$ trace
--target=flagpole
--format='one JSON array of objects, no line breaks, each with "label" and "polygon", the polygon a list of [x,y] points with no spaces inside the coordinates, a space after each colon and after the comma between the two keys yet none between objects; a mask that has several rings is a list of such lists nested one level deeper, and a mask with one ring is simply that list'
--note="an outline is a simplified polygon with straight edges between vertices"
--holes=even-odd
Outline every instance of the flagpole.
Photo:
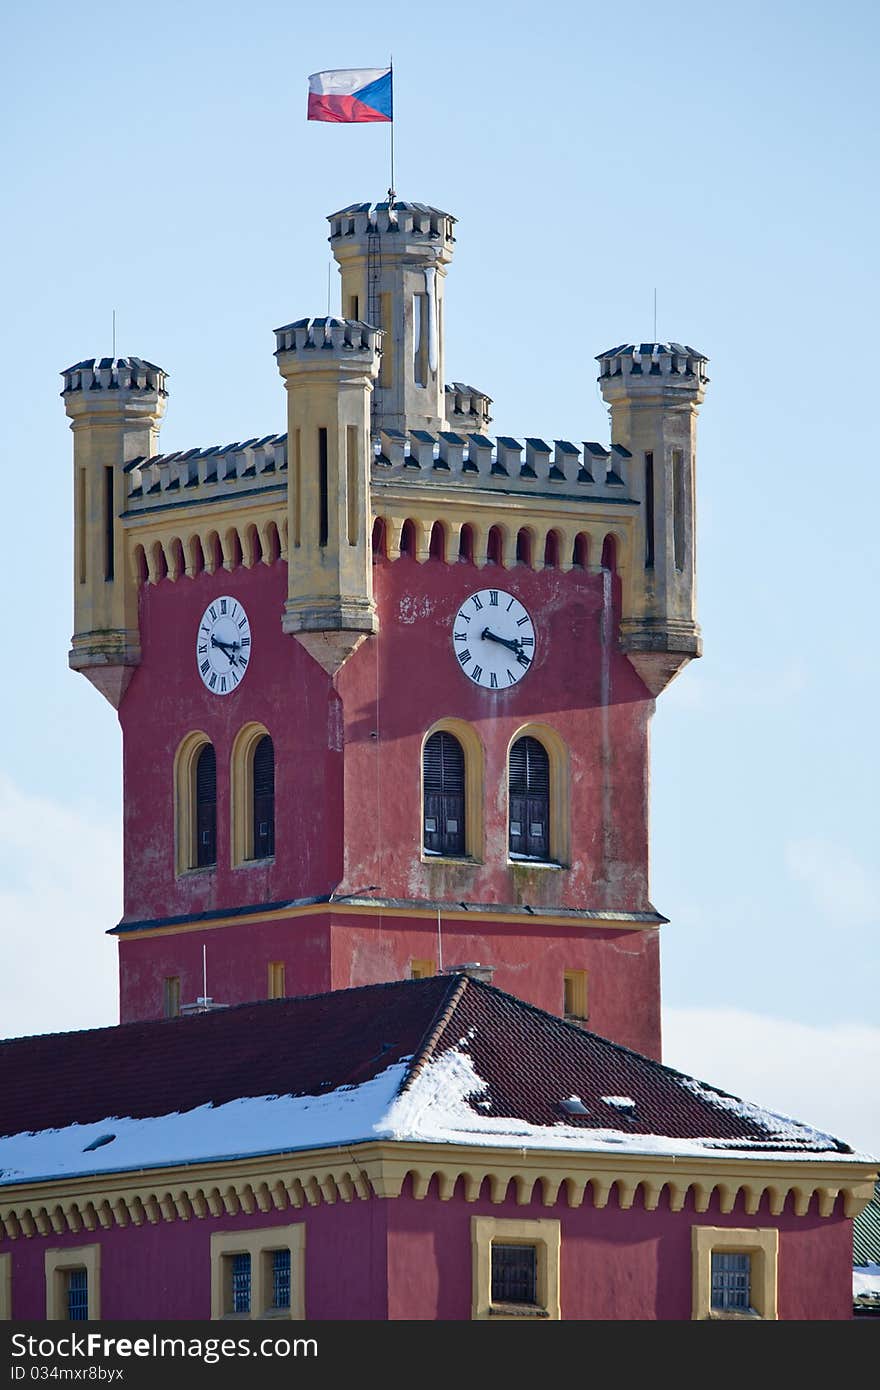
[{"label": "flagpole", "polygon": [[393,55],[390,55],[391,98],[390,145],[390,186],[388,191],[389,211],[393,209],[395,196],[394,179],[394,99],[393,76]]}]

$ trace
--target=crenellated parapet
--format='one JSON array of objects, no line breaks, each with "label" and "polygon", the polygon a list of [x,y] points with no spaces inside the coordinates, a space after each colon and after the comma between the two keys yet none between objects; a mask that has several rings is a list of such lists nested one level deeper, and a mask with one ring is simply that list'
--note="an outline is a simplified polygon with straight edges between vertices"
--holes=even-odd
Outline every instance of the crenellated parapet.
[{"label": "crenellated parapet", "polygon": [[[579,562],[599,566],[606,536],[614,536],[618,570],[626,572],[638,506],[630,487],[631,454],[621,445],[484,435],[473,433],[383,430],[371,443],[369,523],[383,522],[385,556],[397,559],[404,525],[409,520],[415,532],[414,557],[427,560],[435,525],[444,533],[443,558],[457,560],[463,529],[470,531],[472,559],[480,567],[489,558],[491,531],[497,532],[497,561],[508,568],[518,563],[518,537],[528,534],[530,561],[537,568],[543,566],[548,535],[556,537],[557,566],[564,570]],[[133,570],[151,582],[192,573],[191,553],[203,556],[205,566],[230,565],[238,552],[247,566],[253,555],[287,558],[288,534],[301,535],[303,495],[296,507],[301,530],[289,528],[288,435],[278,434],[231,444],[131,460],[125,470],[129,490],[122,518],[139,559]],[[277,543],[266,544],[267,524],[277,535]],[[293,547],[295,564],[303,541]]]},{"label": "crenellated parapet", "polygon": [[275,434],[222,446],[199,448],[131,460],[124,468],[127,481],[127,510],[135,515],[157,507],[178,506],[184,501],[198,500],[205,503],[233,501],[237,498],[253,497],[254,488],[284,490],[287,465],[286,434]]},{"label": "crenellated parapet", "polygon": [[451,256],[456,218],[447,213],[426,204],[396,200],[392,203],[388,202],[353,204],[329,216],[331,243],[344,238],[356,239],[370,234],[381,233],[411,238],[416,241],[422,239],[434,244],[443,244]]},{"label": "crenellated parapet", "polygon": [[[505,435],[495,439],[476,433],[382,430],[372,443],[371,478],[379,486],[392,481],[411,490],[434,489],[450,485],[460,489],[487,489],[502,496],[513,490],[524,497],[549,492],[561,495],[567,486],[575,489],[575,499],[589,493],[615,503],[629,498],[629,451],[617,444],[607,447],[595,442],[545,441],[534,436],[518,440]],[[159,507],[171,509],[196,500],[207,505],[230,503],[253,496],[255,488],[285,489],[288,466],[288,435],[280,433],[246,441],[130,460],[124,470],[127,481],[127,511],[134,516]]]},{"label": "crenellated parapet", "polygon": [[87,359],[65,370],[62,374],[64,381],[63,395],[91,391],[153,392],[161,396],[167,395],[166,384],[166,373],[160,368],[151,363],[137,357],[106,357],[99,359]]},{"label": "crenellated parapet", "polygon": [[277,347],[276,356],[282,353],[306,353],[316,351],[326,351],[343,354],[366,353],[370,355],[381,351],[381,332],[364,322],[333,317],[304,318],[275,330]]},{"label": "crenellated parapet", "polygon": [[484,433],[492,421],[491,410],[492,400],[488,395],[471,386],[456,382],[444,387],[445,407],[445,416],[448,428],[456,433]]},{"label": "crenellated parapet", "polygon": [[629,381],[628,389],[650,391],[662,381],[664,389],[681,387],[690,390],[689,383],[696,382],[703,386],[709,381],[706,372],[707,358],[692,348],[676,343],[643,343],[622,345],[601,354],[596,359],[600,364],[599,378],[604,390],[612,387],[612,378],[641,378],[645,384],[641,388],[637,381]]}]

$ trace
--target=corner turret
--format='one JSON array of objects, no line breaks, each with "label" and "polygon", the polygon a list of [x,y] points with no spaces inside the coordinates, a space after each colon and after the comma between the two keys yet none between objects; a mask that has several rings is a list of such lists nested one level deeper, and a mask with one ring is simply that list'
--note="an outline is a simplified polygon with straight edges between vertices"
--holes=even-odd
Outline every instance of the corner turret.
[{"label": "corner turret", "polygon": [[70,668],[81,671],[117,709],[140,658],[137,610],[137,583],[126,567],[124,533],[119,517],[125,506],[128,482],[124,470],[127,463],[141,455],[148,457],[157,453],[159,427],[166,404],[166,374],[157,366],[136,357],[88,359],[65,370],[62,396],[74,435],[74,502],[75,526],[74,631],[69,659]]},{"label": "corner turret", "polygon": [[691,658],[701,656],[702,642],[695,612],[695,483],[696,417],[707,385],[706,358],[691,348],[675,343],[626,344],[600,354],[599,388],[610,409],[613,445],[623,446],[632,456],[630,471],[632,493],[639,502],[638,532],[628,568],[620,634],[621,646],[653,695],[658,695]]},{"label": "corner turret", "polygon": [[378,630],[372,585],[370,468],[371,464],[370,398],[379,369],[382,334],[363,322],[333,318],[303,319],[276,330],[276,359],[288,393],[288,591],[282,629],[293,635],[332,676],[368,635]]}]

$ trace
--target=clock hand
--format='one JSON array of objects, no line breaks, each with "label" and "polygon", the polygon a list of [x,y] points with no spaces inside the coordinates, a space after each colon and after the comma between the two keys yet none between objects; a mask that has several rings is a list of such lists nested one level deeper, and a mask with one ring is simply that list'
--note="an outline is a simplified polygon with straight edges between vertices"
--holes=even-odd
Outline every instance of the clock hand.
[{"label": "clock hand", "polygon": [[230,666],[235,666],[239,659],[236,654],[240,648],[240,644],[235,642],[231,643],[224,642],[212,635],[211,642],[213,646],[223,651],[230,663]]},{"label": "clock hand", "polygon": [[507,639],[494,634],[488,627],[482,630],[481,637],[484,640],[489,640],[504,646],[518,655],[522,652],[520,641]]}]

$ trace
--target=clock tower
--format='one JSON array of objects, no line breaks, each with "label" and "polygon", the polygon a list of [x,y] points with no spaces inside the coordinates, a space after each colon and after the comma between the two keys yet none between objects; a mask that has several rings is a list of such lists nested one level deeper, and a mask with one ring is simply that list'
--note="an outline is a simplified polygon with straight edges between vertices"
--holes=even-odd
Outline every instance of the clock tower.
[{"label": "clock tower", "polygon": [[75,628],[70,659],[118,710],[124,745],[125,910],[118,926],[122,1021],[408,977],[476,963],[501,988],[649,1055],[660,1055],[658,914],[648,884],[648,730],[656,695],[701,648],[694,608],[694,426],[707,379],[702,355],[677,343],[626,344],[599,355],[598,381],[612,418],[608,444],[490,434],[490,398],[475,387],[445,383],[444,280],[453,256],[455,219],[423,203],[356,204],[330,217],[330,243],[341,270],[344,318],[301,318],[276,330],[276,360],[287,395],[287,429],[208,449],[158,452],[166,375],[137,357],[83,361],[65,371],[63,397],[74,430]]}]

